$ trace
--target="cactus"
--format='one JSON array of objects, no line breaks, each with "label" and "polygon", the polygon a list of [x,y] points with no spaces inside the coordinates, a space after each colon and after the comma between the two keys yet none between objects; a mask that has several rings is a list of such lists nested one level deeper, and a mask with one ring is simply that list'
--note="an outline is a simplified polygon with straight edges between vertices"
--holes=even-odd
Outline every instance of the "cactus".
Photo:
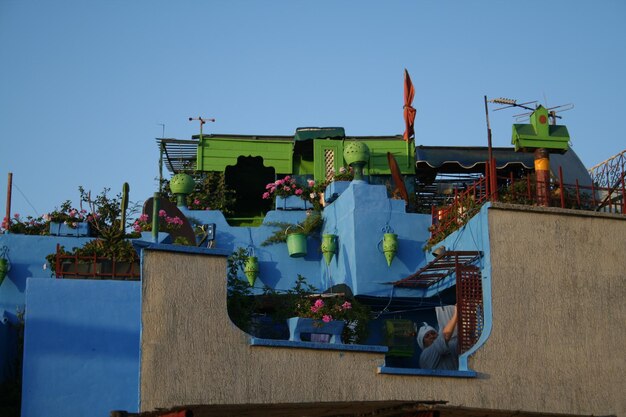
[{"label": "cactus", "polygon": [[128,208],[129,186],[129,184],[125,182],[123,185],[122,190],[121,213],[121,215],[120,230],[125,231],[126,219],[126,212]]}]

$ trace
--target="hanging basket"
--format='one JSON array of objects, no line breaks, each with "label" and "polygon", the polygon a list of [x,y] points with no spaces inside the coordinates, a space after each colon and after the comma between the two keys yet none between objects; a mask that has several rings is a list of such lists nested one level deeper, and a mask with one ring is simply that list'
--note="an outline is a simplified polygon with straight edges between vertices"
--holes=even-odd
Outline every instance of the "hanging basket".
[{"label": "hanging basket", "polygon": [[323,234],[322,237],[321,249],[325,259],[327,265],[329,265],[331,261],[337,250],[337,235],[333,234]]},{"label": "hanging basket", "polygon": [[306,235],[303,233],[292,233],[287,235],[287,242],[286,240],[289,256],[294,258],[303,257],[306,255],[307,251]]},{"label": "hanging basket", "polygon": [[246,261],[244,267],[244,273],[246,276],[251,287],[254,286],[255,281],[259,274],[259,269],[258,258],[255,256],[249,256]]},{"label": "hanging basket", "polygon": [[390,266],[397,252],[398,245],[397,238],[397,234],[393,233],[385,233],[383,237],[383,250],[388,266]]},{"label": "hanging basket", "polygon": [[0,286],[6,276],[8,271],[10,268],[10,264],[8,260],[4,258],[0,259]]}]

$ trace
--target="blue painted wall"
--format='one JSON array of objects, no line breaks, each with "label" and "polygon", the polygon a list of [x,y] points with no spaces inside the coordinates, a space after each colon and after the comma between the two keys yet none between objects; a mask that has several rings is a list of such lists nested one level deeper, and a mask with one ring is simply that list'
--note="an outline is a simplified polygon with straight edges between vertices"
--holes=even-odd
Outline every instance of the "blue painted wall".
[{"label": "blue painted wall", "polygon": [[44,270],[46,255],[55,252],[57,243],[61,244],[67,249],[82,246],[89,238],[64,237],[52,236],[31,236],[16,234],[0,234],[0,248],[4,246],[8,247],[8,256],[11,266],[10,270],[0,286],[0,317],[3,323],[0,328],[0,382],[13,377],[13,366],[16,356],[16,337],[15,326],[17,322],[17,312],[25,309],[25,291],[27,279],[32,278],[51,279],[51,271],[48,265]]},{"label": "blue painted wall", "polygon": [[26,313],[23,381],[22,417],[93,416],[108,416],[111,410],[138,411],[139,384],[140,310],[140,283],[135,281],[87,280],[60,280],[28,279],[26,291]]},{"label": "blue painted wall", "polygon": [[[263,225],[259,227],[230,227],[220,211],[193,211],[180,208],[187,217],[201,224],[216,223],[216,248],[233,251],[240,247],[254,246],[255,255],[259,257],[260,273],[255,285],[258,293],[263,285],[280,290],[293,288],[298,274],[305,276],[308,282],[322,290],[341,283],[349,285],[355,294],[377,296],[390,294],[391,287],[388,282],[403,278],[417,269],[424,261],[423,247],[429,236],[430,215],[405,213],[404,201],[388,199],[385,186],[353,181],[334,202],[326,206],[323,212],[324,224],[322,232],[338,234],[339,251],[328,267],[324,261],[320,249],[321,239],[317,237],[308,237],[308,255],[303,258],[289,258],[285,243],[262,247],[261,243],[277,229]],[[389,268],[379,244],[385,226],[390,226],[399,238],[399,251],[392,264]],[[269,211],[263,222],[284,222],[297,223],[305,218],[306,212],[302,210]]]}]

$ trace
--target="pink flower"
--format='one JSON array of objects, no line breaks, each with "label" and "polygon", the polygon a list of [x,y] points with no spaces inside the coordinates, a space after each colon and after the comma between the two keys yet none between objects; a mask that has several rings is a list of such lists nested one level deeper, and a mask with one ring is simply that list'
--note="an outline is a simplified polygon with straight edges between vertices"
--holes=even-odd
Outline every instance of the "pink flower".
[{"label": "pink flower", "polygon": [[321,308],[325,305],[323,300],[321,299],[317,299],[314,304],[315,307],[319,309],[320,308]]},{"label": "pink flower", "polygon": [[69,211],[69,216],[71,217],[75,217],[77,215],[77,211],[74,209],[73,209]]},{"label": "pink flower", "polygon": [[136,222],[133,225],[133,230],[136,232],[140,233],[142,230],[141,226]]},{"label": "pink flower", "polygon": [[347,301],[343,303],[341,307],[344,311],[345,310],[351,309],[351,303]]},{"label": "pink flower", "polygon": [[269,192],[265,192],[263,195],[263,199],[268,199],[270,198],[270,194]]},{"label": "pink flower", "polygon": [[316,313],[318,312],[319,308],[315,307],[316,306],[311,306],[310,308],[311,312]]},{"label": "pink flower", "polygon": [[284,181],[288,181],[292,178],[289,176],[287,176],[283,178]]},{"label": "pink flower", "polygon": [[296,189],[295,194],[297,195],[301,195],[303,191],[302,189]]},{"label": "pink flower", "polygon": [[199,199],[195,199],[193,203],[195,205],[200,205],[201,203]]},{"label": "pink flower", "polygon": [[311,179],[310,178],[307,182],[309,187],[313,187],[315,185],[315,181]]},{"label": "pink flower", "polygon": [[160,218],[161,217],[166,217],[167,215],[166,211],[162,209],[161,209],[158,214]]},{"label": "pink flower", "polygon": [[148,220],[148,215],[146,214],[142,214],[138,219],[138,221],[143,222],[147,222]]},{"label": "pink flower", "polygon": [[284,186],[283,190],[288,192],[291,191],[291,188],[288,186]]},{"label": "pink flower", "polygon": [[19,213],[15,213],[14,216],[15,219],[19,219],[20,215]]},{"label": "pink flower", "polygon": [[276,180],[274,183],[276,186],[281,185],[283,184],[283,180]]},{"label": "pink flower", "polygon": [[332,316],[330,315],[323,315],[322,320],[323,322],[327,323],[333,320]]}]

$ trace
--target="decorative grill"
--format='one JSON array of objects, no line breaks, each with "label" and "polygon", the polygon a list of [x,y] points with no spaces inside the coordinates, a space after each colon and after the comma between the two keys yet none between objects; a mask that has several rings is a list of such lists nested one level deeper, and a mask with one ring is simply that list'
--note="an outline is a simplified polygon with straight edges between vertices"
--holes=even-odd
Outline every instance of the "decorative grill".
[{"label": "decorative grill", "polygon": [[335,174],[334,169],[335,155],[335,151],[332,149],[326,149],[324,150],[325,172],[325,179],[328,180],[332,180]]},{"label": "decorative grill", "polygon": [[457,299],[457,311],[459,319],[458,326],[458,341],[459,353],[463,353],[470,349],[478,340],[482,332],[484,324],[482,288],[482,282],[480,269],[474,265],[458,265],[456,271]]}]

